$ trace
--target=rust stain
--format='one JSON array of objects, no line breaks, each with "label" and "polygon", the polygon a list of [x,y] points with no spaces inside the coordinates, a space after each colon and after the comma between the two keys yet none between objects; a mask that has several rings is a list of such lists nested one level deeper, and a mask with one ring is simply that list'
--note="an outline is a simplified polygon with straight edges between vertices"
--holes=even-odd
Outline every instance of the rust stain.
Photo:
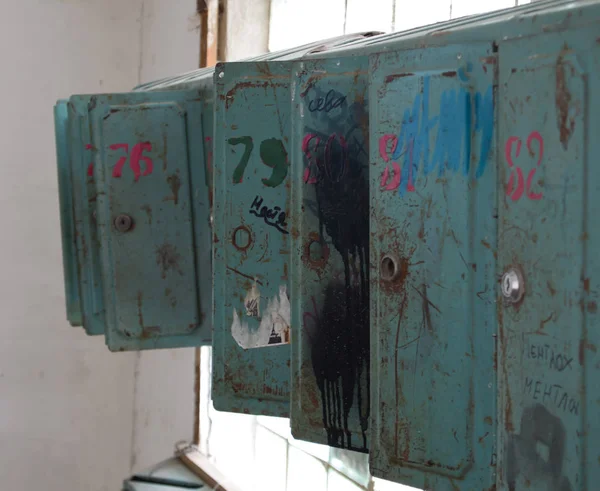
[{"label": "rust stain", "polygon": [[447,77],[456,77],[457,72],[455,71],[446,71],[442,73],[442,76]]},{"label": "rust stain", "polygon": [[[234,229],[232,236],[232,243],[235,248],[241,252],[246,252],[253,242],[251,230],[245,225],[241,225]],[[247,245],[242,245],[237,241],[239,241],[238,236],[238,232],[242,232],[240,231],[246,232],[248,237]]]},{"label": "rust stain", "polygon": [[[237,83],[234,87],[227,92],[224,97],[226,105],[226,109],[229,109],[234,100],[236,92],[241,89],[252,88],[266,88],[270,87],[274,89],[279,87],[283,87],[286,85],[283,83],[277,83],[267,80],[263,82],[249,82],[251,81]],[[267,77],[272,78],[271,74],[261,77],[257,77],[258,79]],[[221,94],[221,100],[223,97]]]},{"label": "rust stain", "polygon": [[[557,59],[556,68],[556,85],[555,102],[557,113],[557,122],[560,136],[560,140],[564,149],[567,150],[569,140],[574,130],[575,123],[573,117],[569,118],[569,111],[572,100],[572,96],[567,85],[567,65],[570,65],[564,61],[564,49]],[[571,72],[574,71],[570,66]]]},{"label": "rust stain", "polygon": [[546,324],[552,320],[554,316],[554,312],[547,317],[547,318],[540,321],[539,327],[539,331],[541,331],[544,329],[545,325]]},{"label": "rust stain", "polygon": [[259,280],[258,279],[251,276],[243,273],[236,269],[229,266],[226,266],[227,269],[251,281],[257,281],[255,282],[263,287],[263,283]]},{"label": "rust stain", "polygon": [[587,307],[588,312],[592,313],[596,313],[598,309],[596,302],[592,301],[589,301]]},{"label": "rust stain", "polygon": [[[315,271],[320,275],[325,267],[330,255],[330,250],[326,243],[322,241],[318,233],[314,232],[309,232],[308,240],[304,242],[303,254],[300,258],[306,266]],[[315,244],[320,245],[321,256],[318,258],[312,257],[310,249]]]},{"label": "rust stain", "polygon": [[583,281],[583,287],[585,292],[588,293],[589,293],[590,289],[590,278],[584,278]]},{"label": "rust stain", "polygon": [[143,328],[144,324],[143,317],[142,309],[143,297],[143,292],[139,289],[137,296],[138,317],[138,321],[139,325]]},{"label": "rust stain", "polygon": [[163,158],[163,171],[167,171],[168,161],[167,157],[168,151],[168,141],[167,136],[165,132],[163,132],[163,153],[164,151]]},{"label": "rust stain", "polygon": [[508,382],[507,353],[507,342],[503,324],[503,316],[504,310],[502,302],[497,302],[497,313],[499,338],[502,346],[501,351],[502,370],[503,380],[499,381],[499,385],[504,385],[505,394],[504,395],[504,422],[505,430],[511,434],[514,430],[514,426],[512,420],[512,401]]},{"label": "rust stain", "polygon": [[141,207],[142,210],[145,211],[148,217],[149,224],[152,224],[152,208],[148,205],[146,204]]},{"label": "rust stain", "polygon": [[178,174],[176,173],[167,177],[167,182],[169,185],[173,194],[169,197],[165,198],[163,201],[173,201],[176,206],[178,203],[178,199],[179,191],[181,187],[181,181]]},{"label": "rust stain", "polygon": [[172,244],[166,243],[156,249],[156,262],[161,270],[161,276],[164,280],[166,277],[167,271],[172,270],[177,271],[180,275],[184,275],[179,264],[181,257],[176,248]]},{"label": "rust stain", "polygon": [[556,292],[556,290],[550,280],[547,281],[547,286],[551,296],[555,296]]},{"label": "rust stain", "polygon": [[386,76],[384,80],[386,84],[391,82],[397,79],[414,75],[414,73],[409,72],[405,72],[407,73],[395,74]]},{"label": "rust stain", "polygon": [[161,330],[159,326],[152,326],[148,327],[143,327],[142,330],[141,339],[148,339],[153,337],[157,337],[161,332]]}]

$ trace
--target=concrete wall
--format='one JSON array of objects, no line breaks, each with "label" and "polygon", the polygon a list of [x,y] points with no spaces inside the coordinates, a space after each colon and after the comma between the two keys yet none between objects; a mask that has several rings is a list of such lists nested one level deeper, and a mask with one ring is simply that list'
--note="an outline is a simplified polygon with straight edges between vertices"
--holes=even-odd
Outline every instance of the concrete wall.
[{"label": "concrete wall", "polygon": [[0,326],[0,488],[9,490],[80,491],[118,490],[122,479],[134,470],[156,463],[172,453],[173,443],[180,438],[191,438],[193,430],[193,350],[137,354],[108,352],[101,337],[86,337],[81,329],[70,327],[65,319],[52,106],[57,99],[76,93],[127,91],[141,81],[197,68],[199,36],[193,0],[3,0],[0,21],[0,57],[3,67],[0,85],[3,95],[0,140],[2,177],[0,184],[2,239],[0,243],[0,312],[3,317]]},{"label": "concrete wall", "polygon": [[52,106],[56,99],[74,93],[124,90],[137,84],[140,53],[139,39],[141,0],[68,1],[3,0],[0,18],[0,45],[2,104],[0,139],[2,177],[0,187],[2,238],[0,242],[0,314],[0,480],[2,489],[60,491],[67,489],[96,491],[120,489],[119,484],[130,468],[133,426],[134,354],[109,354],[102,338],[87,338],[82,330],[70,327],[65,319]]}]

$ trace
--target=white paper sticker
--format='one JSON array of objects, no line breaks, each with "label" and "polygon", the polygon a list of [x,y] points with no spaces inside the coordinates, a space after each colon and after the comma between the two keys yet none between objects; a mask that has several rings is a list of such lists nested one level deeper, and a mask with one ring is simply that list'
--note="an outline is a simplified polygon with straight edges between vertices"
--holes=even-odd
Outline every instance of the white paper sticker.
[{"label": "white paper sticker", "polygon": [[[239,315],[236,309],[233,310],[233,321],[231,329],[232,335],[240,347],[245,349],[249,349],[286,344],[289,344],[290,338],[290,304],[287,295],[287,290],[285,285],[279,287],[279,295],[268,300],[266,308],[263,309],[263,314],[258,329],[251,329],[248,323],[243,317]],[[256,309],[251,311],[260,313],[260,293],[255,283],[246,297],[245,305],[247,312],[252,310],[248,308],[248,298],[252,302],[256,299]]]}]

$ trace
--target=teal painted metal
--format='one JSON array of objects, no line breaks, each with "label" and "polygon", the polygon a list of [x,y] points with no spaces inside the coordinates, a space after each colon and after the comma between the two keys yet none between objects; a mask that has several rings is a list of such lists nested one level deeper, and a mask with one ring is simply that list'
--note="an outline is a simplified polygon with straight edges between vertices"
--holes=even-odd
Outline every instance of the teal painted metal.
[{"label": "teal painted metal", "polygon": [[289,180],[289,65],[281,62],[229,63],[218,66],[215,73],[216,103],[215,111],[214,178],[213,272],[214,276],[213,388],[212,395],[215,408],[233,411],[287,416],[289,409],[289,327],[288,268],[290,241],[288,192]]},{"label": "teal painted metal", "polygon": [[[194,91],[171,93],[147,93],[98,96],[89,115],[94,133],[92,143],[96,151],[94,168],[97,182],[97,224],[101,239],[104,290],[107,309],[107,344],[111,350],[141,349],[192,346],[210,342],[211,321],[209,311],[211,296],[206,280],[210,275],[210,243],[208,189],[206,185],[202,133],[202,102]],[[123,214],[133,219],[134,226],[129,231],[119,231],[114,222]]]},{"label": "teal painted metal", "polygon": [[[99,241],[95,218],[96,190],[94,176],[89,174],[92,168],[93,149],[90,122],[88,116],[88,111],[94,100],[92,96],[74,96],[69,99],[68,108],[69,149],[72,199],[72,214],[62,217],[66,223],[72,222],[74,228],[76,257],[71,259],[76,261],[79,282],[82,325],[88,335],[100,335],[105,333],[105,314],[102,284],[102,272]],[[65,199],[70,199],[68,193]]]},{"label": "teal painted metal", "polygon": [[[587,253],[595,236],[587,221],[595,206],[590,194],[598,178],[586,159],[597,150],[590,131],[598,121],[593,111],[598,77],[598,2],[544,2],[526,7],[390,36],[365,48],[370,51],[371,199],[371,261],[376,277],[371,290],[371,360],[372,372],[371,469],[373,475],[427,489],[590,489],[598,474],[598,389],[587,381],[597,366],[596,291],[593,256]],[[517,300],[503,299],[503,288]]]},{"label": "teal painted metal", "polygon": [[290,394],[290,347],[289,263],[292,231],[288,224],[290,205],[290,75],[293,61],[312,51],[320,52],[372,34],[367,33],[339,37],[286,51],[267,55],[254,62],[225,63],[218,65],[215,74],[214,195],[214,220],[213,259],[214,275],[213,388],[212,395],[215,407],[221,410],[288,417]]},{"label": "teal painted metal", "polygon": [[69,323],[74,326],[81,326],[83,322],[82,317],[81,306],[75,236],[75,223],[73,219],[73,193],[71,185],[71,161],[69,151],[69,136],[68,101],[62,100],[55,105],[54,114],[57,160],[57,171],[58,177],[61,227],[61,231],[66,312]]},{"label": "teal painted metal", "polygon": [[[598,409],[600,386],[595,382],[600,364],[596,349],[600,344],[600,332],[597,312],[600,268],[596,252],[600,243],[600,236],[592,221],[598,216],[600,175],[594,161],[600,149],[596,134],[600,124],[598,112],[600,80],[599,10],[595,4],[596,12],[586,9],[571,9],[564,15],[579,18],[580,26],[561,32],[548,30],[526,40],[512,39],[499,43],[498,130],[498,198],[498,273],[502,274],[513,269],[523,278],[524,297],[516,303],[504,301],[499,295],[498,355],[499,399],[498,451],[499,483],[503,488],[558,489],[595,489],[600,475],[600,413]],[[545,460],[536,458],[542,450]]]},{"label": "teal painted metal", "polygon": [[[65,275],[70,265],[68,226],[74,223],[84,328],[90,334],[105,334],[108,347],[113,351],[195,346],[211,343],[211,290],[206,283],[211,271],[209,204],[202,135],[202,100],[196,90],[187,92],[111,94],[92,96],[74,96],[70,99],[69,140],[71,183],[66,178],[61,181],[61,200],[68,201],[73,190],[72,213],[63,213],[63,249],[65,253]],[[115,219],[124,214],[133,219],[133,227],[123,234],[116,230]]]},{"label": "teal painted metal", "polygon": [[292,199],[291,298],[293,334],[292,355],[292,432],[295,438],[364,452],[368,450],[368,425],[370,413],[369,340],[369,187],[368,57],[355,57],[329,60],[302,61],[295,64],[292,93]]},{"label": "teal painted metal", "polygon": [[[371,176],[371,263],[376,266],[378,281],[372,284],[371,324],[372,330],[372,406],[378,410],[373,419],[371,472],[421,488],[451,489],[451,480],[460,479],[466,489],[488,489],[494,482],[494,471],[490,464],[494,448],[493,425],[495,418],[495,386],[494,353],[496,272],[494,254],[485,246],[496,243],[494,150],[492,144],[494,121],[493,90],[496,58],[492,44],[472,44],[433,49],[411,50],[376,56],[371,59],[371,160],[374,164]],[[444,409],[451,407],[454,418]]]},{"label": "teal painted metal", "polygon": [[[188,336],[180,331],[205,313],[210,246],[214,251],[214,401],[220,410],[284,416],[291,410],[295,437],[370,452],[371,470],[376,476],[428,489],[590,489],[598,478],[599,388],[590,381],[597,370],[598,266],[592,251],[600,237],[589,221],[596,211],[595,188],[600,179],[589,159],[600,151],[592,135],[600,117],[593,111],[599,95],[598,1],[549,1],[370,39],[363,36],[341,38],[218,67],[213,83],[212,70],[201,70],[140,86],[130,95],[76,97],[55,107],[68,319],[73,324],[83,323],[88,333],[105,333],[113,350],[202,344],[211,338],[204,325]],[[139,146],[140,175],[110,179],[121,148],[109,149],[117,135],[132,147],[150,141],[152,150]],[[156,252],[161,244],[149,242],[173,238],[183,269]],[[151,303],[140,324],[136,310],[140,283],[150,288]],[[121,209],[136,220],[132,232],[117,234],[112,226]],[[162,162],[166,159],[185,188],[175,200]],[[151,228],[135,208],[148,204],[162,209]],[[364,192],[369,197],[369,240],[364,244]],[[177,290],[177,311],[158,294]],[[212,203],[215,226],[211,244],[207,214]],[[162,123],[168,124],[168,152],[160,139]],[[153,159],[154,174],[145,176],[144,156]],[[361,319],[365,299],[370,305],[370,326]],[[152,338],[155,326],[164,326],[164,339]],[[88,177],[90,157],[99,171]],[[157,257],[167,259],[164,278]],[[363,192],[367,162],[370,188]]]}]

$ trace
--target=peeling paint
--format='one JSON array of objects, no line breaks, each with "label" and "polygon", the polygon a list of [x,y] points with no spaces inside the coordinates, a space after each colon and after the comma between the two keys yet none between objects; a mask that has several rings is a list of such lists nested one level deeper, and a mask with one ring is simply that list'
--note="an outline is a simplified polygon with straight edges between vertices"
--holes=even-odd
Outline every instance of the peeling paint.
[{"label": "peeling paint", "polygon": [[[290,305],[288,297],[286,285],[279,286],[279,295],[268,300],[267,305],[263,312],[258,329],[254,329],[240,316],[235,308],[233,310],[233,322],[231,328],[232,335],[239,346],[245,349],[250,349],[276,345],[289,344],[290,336]],[[258,294],[258,304],[260,304],[260,294],[257,287],[255,283],[245,299]],[[260,306],[256,307],[260,313]]]}]

